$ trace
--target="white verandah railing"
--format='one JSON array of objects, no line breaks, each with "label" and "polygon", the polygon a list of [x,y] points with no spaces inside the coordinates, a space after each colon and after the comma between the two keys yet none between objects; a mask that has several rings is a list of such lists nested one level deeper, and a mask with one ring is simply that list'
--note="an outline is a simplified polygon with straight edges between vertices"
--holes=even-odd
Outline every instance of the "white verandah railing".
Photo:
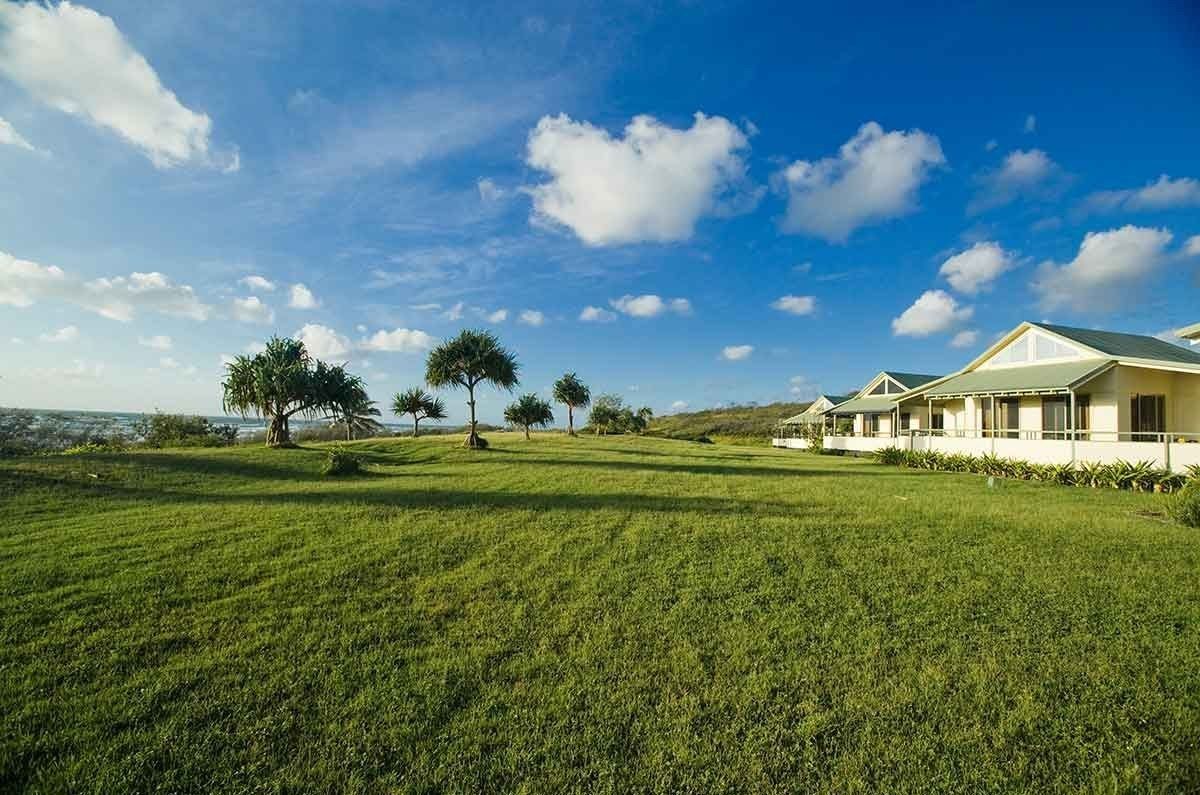
[{"label": "white verandah railing", "polygon": [[1200,432],[1124,432],[1085,430],[1071,431],[1043,431],[999,428],[994,430],[967,429],[963,430],[915,429],[898,432],[896,436],[862,435],[824,436],[824,449],[847,452],[868,453],[892,446],[908,449],[996,456],[1039,463],[1078,463],[1089,462],[1110,463],[1119,459],[1132,462],[1151,461],[1156,466],[1183,473],[1191,465],[1200,465]]}]

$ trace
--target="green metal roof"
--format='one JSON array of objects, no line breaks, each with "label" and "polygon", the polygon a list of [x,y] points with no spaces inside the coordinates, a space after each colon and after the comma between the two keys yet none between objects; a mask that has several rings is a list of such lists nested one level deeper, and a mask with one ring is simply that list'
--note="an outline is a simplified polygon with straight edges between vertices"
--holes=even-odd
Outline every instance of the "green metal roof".
[{"label": "green metal roof", "polygon": [[898,382],[908,390],[911,390],[942,377],[938,375],[908,373],[893,371],[883,371],[888,376]]},{"label": "green metal roof", "polygon": [[821,395],[835,405],[851,399],[855,395],[852,394],[848,395]]},{"label": "green metal roof", "polygon": [[1011,394],[1066,389],[1090,374],[1112,363],[1110,359],[1089,359],[1062,363],[976,370],[953,377],[931,388],[921,395],[934,398],[950,396],[980,394]]},{"label": "green metal roof", "polygon": [[1113,357],[1149,359],[1170,362],[1200,365],[1200,354],[1177,345],[1149,336],[1077,328],[1037,323],[1035,325]]},{"label": "green metal roof", "polygon": [[864,414],[887,413],[895,409],[897,405],[893,395],[879,395],[853,399],[837,405],[826,413],[843,414]]}]

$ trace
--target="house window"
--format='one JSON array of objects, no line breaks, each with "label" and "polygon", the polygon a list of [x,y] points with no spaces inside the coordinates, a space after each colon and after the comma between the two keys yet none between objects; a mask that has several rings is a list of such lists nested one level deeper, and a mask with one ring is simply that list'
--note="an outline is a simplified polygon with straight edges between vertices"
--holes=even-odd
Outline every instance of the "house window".
[{"label": "house window", "polygon": [[880,414],[873,414],[868,416],[869,420],[869,427],[871,435],[879,435],[881,432]]},{"label": "house window", "polygon": [[944,410],[939,407],[932,409],[930,420],[930,428],[934,430],[944,430]]},{"label": "house window", "polygon": [[1043,438],[1050,439],[1067,439],[1068,426],[1067,421],[1068,417],[1067,400],[1060,398],[1044,398],[1042,402],[1042,424]]},{"label": "house window", "polygon": [[900,413],[900,431],[906,431],[910,429],[911,415],[908,413]]},{"label": "house window", "polygon": [[[1080,396],[1077,395],[1075,400],[1076,408],[1076,429],[1079,431],[1090,431],[1090,397],[1086,395]],[[1084,438],[1088,438],[1085,434]]]},{"label": "house window", "polygon": [[978,426],[983,432],[983,437],[988,437],[992,435],[991,433],[993,425],[991,399],[986,399],[980,398],[981,408],[979,409],[980,419]]},{"label": "house window", "polygon": [[1131,398],[1131,418],[1130,425],[1134,441],[1157,441],[1160,435],[1166,432],[1165,395],[1143,395],[1133,394]]},{"label": "house window", "polygon": [[1000,435],[1009,438],[1018,438],[1020,425],[1019,416],[1019,401],[1015,398],[1007,398],[999,401],[998,406],[999,415],[997,424]]}]

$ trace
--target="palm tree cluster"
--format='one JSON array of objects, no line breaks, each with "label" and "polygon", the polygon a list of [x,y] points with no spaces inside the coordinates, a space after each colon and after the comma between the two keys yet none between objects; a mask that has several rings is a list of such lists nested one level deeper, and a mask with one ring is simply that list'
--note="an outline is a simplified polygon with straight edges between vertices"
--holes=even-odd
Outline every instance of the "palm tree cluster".
[{"label": "palm tree cluster", "polygon": [[[348,441],[358,434],[382,430],[375,401],[369,399],[362,378],[311,357],[301,340],[273,337],[260,354],[239,356],[227,365],[226,379],[222,382],[224,410],[245,416],[252,412],[268,420],[267,445],[284,446],[291,444],[289,421],[294,415],[306,418],[322,416],[344,424]],[[476,389],[485,384],[511,392],[519,385],[520,366],[514,354],[502,346],[494,333],[481,330],[465,330],[431,350],[426,363],[425,382],[432,388],[466,389],[470,421],[465,447],[484,448],[487,442],[479,436],[476,412]],[[575,436],[574,411],[592,405],[589,423],[598,433],[643,431],[653,415],[648,407],[633,412],[617,395],[602,395],[592,403],[590,388],[573,372],[566,373],[553,384],[554,399],[567,406],[568,434]],[[443,420],[448,416],[443,400],[419,386],[394,394],[391,408],[394,414],[412,416],[414,437],[418,436],[421,419]],[[503,418],[512,426],[523,428],[527,440],[533,427],[547,427],[555,421],[550,403],[530,392],[506,407]]]},{"label": "palm tree cluster", "polygon": [[341,365],[330,365],[311,357],[301,341],[289,338],[272,337],[262,352],[252,355],[241,355],[226,365],[226,377],[223,383],[223,409],[245,417],[252,412],[268,421],[266,444],[276,447],[291,444],[289,421],[294,416],[309,418],[323,416],[345,422],[349,439],[358,430],[379,425],[372,417],[380,415],[367,394],[362,379],[347,372]]}]

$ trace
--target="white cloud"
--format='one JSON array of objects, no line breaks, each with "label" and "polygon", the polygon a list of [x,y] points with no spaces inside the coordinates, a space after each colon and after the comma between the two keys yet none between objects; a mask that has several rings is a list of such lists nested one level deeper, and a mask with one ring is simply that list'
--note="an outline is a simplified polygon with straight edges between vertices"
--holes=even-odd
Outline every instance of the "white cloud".
[{"label": "white cloud", "polygon": [[922,337],[949,330],[959,323],[968,320],[973,314],[973,307],[960,307],[956,299],[947,292],[940,290],[929,290],[924,293],[907,309],[898,317],[892,320],[893,333],[898,336],[907,336]]},{"label": "white cloud", "polygon": [[937,138],[920,130],[885,132],[877,122],[868,122],[848,141],[842,145],[837,156],[815,161],[795,161],[777,175],[777,180],[788,192],[788,207],[781,226],[785,232],[809,234],[833,242],[844,242],[855,229],[906,214],[916,210],[918,189],[927,180],[931,169],[946,162]]},{"label": "white cloud", "polygon": [[243,348],[243,352],[252,356],[264,352],[266,349],[266,345],[264,342],[256,340],[246,344]]},{"label": "white cloud", "polygon": [[626,295],[610,301],[610,305],[619,312],[635,317],[653,317],[669,311],[681,315],[691,314],[691,305],[687,299],[677,298],[666,300],[657,295],[651,294],[638,296]]},{"label": "white cloud", "polygon": [[178,362],[171,357],[167,356],[159,358],[159,367],[166,369],[176,369],[180,366]]},{"label": "white cloud", "polygon": [[975,345],[978,339],[979,332],[973,329],[969,329],[958,332],[952,339],[950,345],[956,348],[966,348]]},{"label": "white cloud", "polygon": [[289,307],[303,310],[314,309],[319,306],[319,302],[311,291],[303,283],[298,283],[291,287],[289,295]]},{"label": "white cloud", "polygon": [[1113,309],[1137,293],[1144,283],[1166,260],[1165,251],[1173,236],[1168,230],[1127,225],[1110,231],[1089,233],[1084,237],[1076,257],[1068,263],[1043,262],[1031,287],[1040,295],[1042,308],[1048,310],[1067,306],[1079,312],[1093,312]]},{"label": "white cloud", "polygon": [[276,284],[262,276],[258,275],[249,275],[239,280],[239,284],[244,286],[251,291],[262,292],[273,292],[276,288]]},{"label": "white cloud", "polygon": [[750,345],[734,345],[732,346],[727,346],[722,349],[721,358],[728,361],[739,361],[744,360],[750,357],[754,350],[754,346]]},{"label": "white cloud", "polygon": [[157,350],[170,350],[172,347],[172,340],[170,336],[162,335],[156,335],[148,337],[143,337],[139,336],[138,341],[139,345],[151,348]]},{"label": "white cloud", "polygon": [[50,343],[69,343],[77,340],[79,336],[78,328],[73,325],[68,325],[53,332],[40,334],[39,340]]},{"label": "white cloud", "polygon": [[477,180],[477,189],[481,200],[485,202],[493,202],[501,199],[508,195],[508,191],[500,187],[491,178],[481,178]]},{"label": "white cloud", "polygon": [[1024,133],[1031,133],[1036,130],[1037,122],[1036,115],[1030,114],[1026,118],[1024,124]]},{"label": "white cloud", "polygon": [[785,295],[771,303],[771,307],[777,310],[796,315],[806,315],[810,314],[814,311],[816,304],[816,299],[812,296]]},{"label": "white cloud", "polygon": [[534,201],[534,220],[567,226],[586,244],[597,246],[641,242],[671,242],[689,239],[699,218],[748,208],[761,193],[749,188],[745,164],[738,152],[748,147],[747,138],[738,127],[722,117],[709,117],[697,112],[689,129],[675,129],[646,114],[634,117],[620,139],[586,122],[576,122],[563,114],[543,117],[527,139],[527,164],[550,175],[551,180],[528,190]]},{"label": "white cloud", "polygon": [[112,131],[143,151],[156,167],[165,168],[185,163],[200,163],[230,168],[236,156],[215,159],[209,153],[211,122],[207,115],[187,109],[164,85],[144,57],[132,48],[112,19],[87,8],[64,2],[55,5],[5,3],[0,6],[0,73],[40,101],[63,112],[80,117]]},{"label": "white cloud", "polygon": [[1164,173],[1157,180],[1137,189],[1114,190],[1094,192],[1085,198],[1080,208],[1081,212],[1151,211],[1200,206],[1200,180],[1189,178],[1181,178],[1173,179]]},{"label": "white cloud", "polygon": [[1196,235],[1189,238],[1186,242],[1184,248],[1185,253],[1190,256],[1200,256],[1200,235]]},{"label": "white cloud", "polygon": [[12,125],[2,117],[0,117],[0,145],[9,145],[29,151],[29,152],[42,153],[42,150],[35,147],[26,139],[14,129]]},{"label": "white cloud", "polygon": [[380,330],[370,337],[360,341],[359,347],[365,350],[375,351],[415,353],[427,351],[436,345],[436,340],[431,336],[423,331],[404,328],[398,328],[391,331]]},{"label": "white cloud", "polygon": [[367,326],[363,324],[357,324],[355,328],[358,333],[366,334],[367,330]]},{"label": "white cloud", "polygon": [[18,259],[0,250],[0,304],[24,308],[44,299],[64,300],[111,319],[129,322],[140,309],[200,320],[207,319],[210,308],[198,300],[191,286],[173,284],[167,276],[157,272],[144,273],[134,272],[129,275],[85,281],[69,276],[60,268]]},{"label": "white cloud", "polygon": [[447,320],[452,321],[457,321],[462,319],[464,312],[465,304],[461,300],[450,307],[443,313],[443,317]]},{"label": "white cloud", "polygon": [[806,376],[798,375],[789,379],[789,391],[792,396],[796,398],[807,399],[815,398],[820,392],[820,388],[818,384],[813,384]]},{"label": "white cloud", "polygon": [[671,404],[670,409],[671,411],[678,412],[684,411],[688,409],[690,404],[686,401],[680,400],[676,400]]},{"label": "white cloud", "polygon": [[995,139],[991,139],[986,142],[984,147],[986,151],[990,152],[995,150],[999,146],[999,142]]},{"label": "white cloud", "polygon": [[310,323],[303,326],[294,336],[302,342],[309,353],[319,359],[332,359],[345,356],[350,352],[352,345],[350,340],[333,329],[323,325]]},{"label": "white cloud", "polygon": [[1065,186],[1066,178],[1065,172],[1041,149],[1011,151],[998,169],[983,172],[976,179],[980,189],[967,205],[967,213],[975,214],[1003,206],[1022,198],[1049,198],[1057,194]]},{"label": "white cloud", "polygon": [[523,324],[535,327],[541,327],[545,322],[545,317],[542,311],[527,309],[521,312],[517,321]]},{"label": "white cloud", "polygon": [[275,316],[273,310],[256,296],[250,296],[245,298],[234,298],[231,303],[231,309],[233,317],[240,322],[268,325],[274,322]]},{"label": "white cloud", "polygon": [[500,323],[507,320],[509,310],[502,308],[485,315],[486,320],[491,323]]},{"label": "white cloud", "polygon": [[411,309],[415,311],[440,311],[443,306],[439,303],[425,303],[421,304],[411,305]]},{"label": "white cloud", "polygon": [[603,323],[615,321],[616,317],[615,313],[599,307],[589,305],[582,310],[579,316],[579,320],[585,322],[599,322]]},{"label": "white cloud", "polygon": [[54,381],[61,380],[95,380],[103,377],[104,367],[102,363],[89,364],[82,360],[73,360],[72,365],[65,367],[38,368],[30,371],[30,375],[37,379]]},{"label": "white cloud", "polygon": [[944,277],[956,291],[969,295],[974,295],[981,291],[989,289],[992,282],[1014,265],[1012,256],[997,243],[988,241],[975,243],[972,247],[950,257],[940,267],[939,274]]}]

